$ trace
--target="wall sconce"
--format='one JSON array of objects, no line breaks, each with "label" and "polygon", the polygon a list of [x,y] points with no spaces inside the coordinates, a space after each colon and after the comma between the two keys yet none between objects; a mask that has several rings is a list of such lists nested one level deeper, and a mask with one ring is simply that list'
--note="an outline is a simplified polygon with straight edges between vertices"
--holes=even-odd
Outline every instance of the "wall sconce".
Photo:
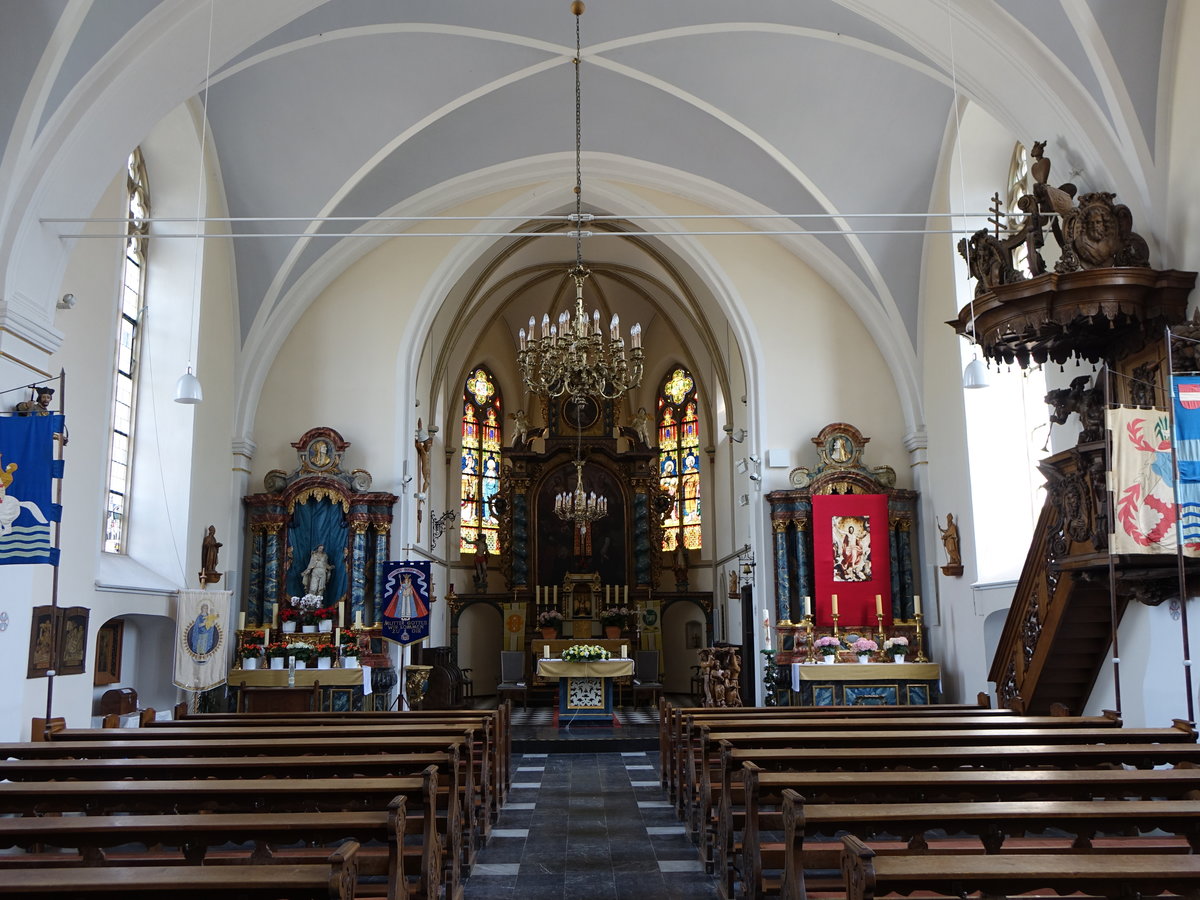
[{"label": "wall sconce", "polygon": [[436,549],[438,540],[448,531],[453,527],[453,523],[456,517],[456,512],[453,510],[447,510],[439,516],[435,511],[431,509],[432,525],[432,538],[431,549]]}]

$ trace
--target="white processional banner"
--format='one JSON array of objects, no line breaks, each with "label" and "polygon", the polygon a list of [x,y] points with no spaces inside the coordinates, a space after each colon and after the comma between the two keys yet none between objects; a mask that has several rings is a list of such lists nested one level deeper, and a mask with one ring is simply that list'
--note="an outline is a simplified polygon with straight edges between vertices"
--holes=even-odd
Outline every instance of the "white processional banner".
[{"label": "white processional banner", "polygon": [[225,683],[230,664],[230,656],[236,637],[231,617],[231,591],[185,589],[180,591],[178,602],[174,685],[188,691],[205,691]]},{"label": "white processional banner", "polygon": [[1176,553],[1176,507],[1173,486],[1170,425],[1168,413],[1162,410],[1119,407],[1106,412],[1106,422],[1112,436],[1112,469],[1109,480],[1115,514],[1110,551],[1115,554]]}]

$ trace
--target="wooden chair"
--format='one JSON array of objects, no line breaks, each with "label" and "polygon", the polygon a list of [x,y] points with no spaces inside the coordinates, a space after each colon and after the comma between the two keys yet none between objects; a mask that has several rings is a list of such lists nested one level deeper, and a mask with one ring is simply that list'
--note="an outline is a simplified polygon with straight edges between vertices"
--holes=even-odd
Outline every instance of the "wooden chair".
[{"label": "wooden chair", "polygon": [[659,650],[639,650],[636,655],[636,666],[633,684],[633,706],[637,706],[639,693],[649,693],[651,697],[650,706],[656,705],[663,689],[663,685],[659,680]]},{"label": "wooden chair", "polygon": [[529,688],[529,679],[525,671],[527,654],[522,651],[501,651],[501,674],[500,681],[497,685],[497,698],[502,703],[507,694],[516,694],[521,696],[523,708],[528,708]]}]

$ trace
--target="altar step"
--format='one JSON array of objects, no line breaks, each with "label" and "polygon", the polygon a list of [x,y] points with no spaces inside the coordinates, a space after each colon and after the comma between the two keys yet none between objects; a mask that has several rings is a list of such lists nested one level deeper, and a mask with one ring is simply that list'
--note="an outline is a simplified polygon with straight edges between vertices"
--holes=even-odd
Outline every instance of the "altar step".
[{"label": "altar step", "polygon": [[532,753],[613,753],[658,750],[658,711],[656,707],[622,707],[616,711],[618,724],[604,725],[562,722],[554,724],[554,708],[540,706],[527,709],[514,708],[512,716],[513,752]]}]

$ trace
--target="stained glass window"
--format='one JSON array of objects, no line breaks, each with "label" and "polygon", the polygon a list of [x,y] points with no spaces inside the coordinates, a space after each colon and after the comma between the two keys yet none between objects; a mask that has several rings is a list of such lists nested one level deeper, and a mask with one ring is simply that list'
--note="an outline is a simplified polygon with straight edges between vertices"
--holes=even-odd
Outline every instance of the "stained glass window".
[{"label": "stained glass window", "polygon": [[139,356],[141,344],[142,320],[149,210],[147,179],[140,149],[135,149],[127,161],[127,233],[118,306],[118,339],[115,358],[114,387],[110,422],[107,491],[103,544],[105,552],[123,553],[127,550],[129,510],[128,505]]},{"label": "stained glass window", "polygon": [[502,402],[495,379],[485,367],[477,367],[466,380],[463,398],[460,517],[460,552],[474,554],[479,533],[485,536],[489,553],[498,555],[498,520],[493,507],[493,501],[499,489],[501,446]]},{"label": "stained glass window", "polygon": [[701,545],[700,475],[701,471],[698,395],[693,377],[682,367],[675,369],[664,382],[657,402],[660,488],[674,499],[671,508],[663,522],[663,550],[673,551],[682,539],[684,549],[699,549]]}]

